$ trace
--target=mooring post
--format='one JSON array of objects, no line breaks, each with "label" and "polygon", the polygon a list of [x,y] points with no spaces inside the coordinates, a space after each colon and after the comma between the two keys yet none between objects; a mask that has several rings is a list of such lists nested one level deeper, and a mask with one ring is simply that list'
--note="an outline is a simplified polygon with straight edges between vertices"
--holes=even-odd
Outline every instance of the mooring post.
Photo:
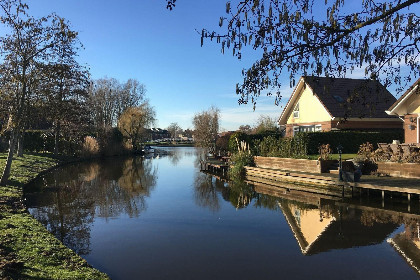
[{"label": "mooring post", "polygon": [[382,191],[382,208],[384,208],[384,205],[385,193],[386,192]]},{"label": "mooring post", "polygon": [[411,194],[409,193],[407,194],[408,204],[408,212],[411,212]]}]

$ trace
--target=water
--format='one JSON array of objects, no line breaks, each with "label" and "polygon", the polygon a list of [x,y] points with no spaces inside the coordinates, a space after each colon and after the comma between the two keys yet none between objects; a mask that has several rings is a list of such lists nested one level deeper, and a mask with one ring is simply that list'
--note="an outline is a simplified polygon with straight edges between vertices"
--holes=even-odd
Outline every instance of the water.
[{"label": "water", "polygon": [[[344,202],[338,199],[324,199],[318,195],[277,189],[262,185],[254,186],[241,182],[227,183],[198,171],[199,151],[193,148],[168,148],[171,155],[154,159],[130,158],[111,158],[96,162],[82,163],[66,166],[48,174],[28,186],[26,196],[29,211],[66,245],[78,253],[96,268],[109,274],[112,279],[417,279],[420,262],[419,222],[420,215],[409,213],[403,205],[382,209],[380,203]],[[415,203],[410,211],[414,212],[420,207]]]}]

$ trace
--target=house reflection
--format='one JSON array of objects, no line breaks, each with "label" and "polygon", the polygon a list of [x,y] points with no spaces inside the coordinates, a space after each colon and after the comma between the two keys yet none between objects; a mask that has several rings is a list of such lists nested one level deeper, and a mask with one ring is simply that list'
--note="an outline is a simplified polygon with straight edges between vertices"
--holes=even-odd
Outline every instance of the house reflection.
[{"label": "house reflection", "polygon": [[413,220],[405,222],[404,227],[404,232],[399,233],[392,237],[387,240],[395,250],[415,271],[420,276],[420,223],[419,225],[420,219],[413,219]]},{"label": "house reflection", "polygon": [[259,193],[268,193],[279,198],[278,204],[300,247],[302,254],[307,255],[312,255],[336,249],[343,249],[355,247],[366,246],[382,243],[388,236],[398,228],[400,224],[398,219],[366,219],[366,212],[358,209],[342,205],[330,197],[327,198],[320,194],[309,193],[291,189],[283,189],[262,185],[256,185],[255,190]]}]

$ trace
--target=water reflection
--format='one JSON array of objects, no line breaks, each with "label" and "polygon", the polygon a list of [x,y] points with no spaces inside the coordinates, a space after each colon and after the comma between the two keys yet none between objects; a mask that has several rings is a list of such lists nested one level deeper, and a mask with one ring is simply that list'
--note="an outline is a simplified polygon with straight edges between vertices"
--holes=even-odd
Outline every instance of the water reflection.
[{"label": "water reflection", "polygon": [[[96,267],[110,274],[113,279],[223,279],[276,279],[280,270],[290,279],[324,278],[323,264],[328,264],[329,279],[378,278],[378,270],[383,269],[382,279],[415,278],[410,266],[420,275],[420,204],[412,200],[411,206],[386,203],[384,208],[381,202],[357,200],[346,201],[321,194],[304,192],[285,184],[283,188],[262,184],[250,184],[240,180],[231,182],[199,171],[197,167],[203,152],[196,149],[166,148],[167,154],[156,159],[128,158],[115,158],[102,162],[93,162],[68,166],[47,175],[30,186],[31,192],[27,194],[27,205],[31,213],[65,244],[80,254]],[[349,275],[341,272],[356,267]],[[390,267],[396,267],[393,271],[389,271]]]},{"label": "water reflection", "polygon": [[[408,219],[406,214],[388,209],[372,207],[365,207],[361,210],[358,204],[344,203],[339,199],[333,199],[332,197],[289,189],[285,184],[285,189],[262,184],[251,185],[243,181],[234,181],[228,182],[219,177],[203,173],[198,173],[195,179],[195,201],[198,206],[208,208],[213,211],[220,210],[219,192],[223,199],[231,204],[236,209],[241,209],[252,205],[257,208],[264,208],[276,211],[280,210],[287,222],[300,248],[303,255],[312,255],[336,249],[342,249],[379,244],[385,241],[400,225],[404,225],[405,231],[388,240],[404,257],[408,253],[401,253],[402,248],[410,247],[409,253],[415,252],[416,267],[420,267],[420,215],[410,214]],[[411,258],[408,262],[411,264],[415,263]]]},{"label": "water reflection", "polygon": [[220,180],[212,180],[214,179],[211,175],[203,173],[196,173],[194,181],[194,195],[195,203],[200,207],[208,208],[213,212],[217,212],[220,208],[219,196],[216,194],[219,192],[223,192],[225,188],[224,183]]},{"label": "water reflection", "polygon": [[233,206],[237,210],[247,207],[251,203],[252,199],[257,197],[257,194],[254,190],[253,186],[241,180],[237,180],[228,182],[220,178],[217,178],[209,174],[201,172],[196,174],[194,182],[194,193],[195,201],[198,206],[207,208],[215,212],[220,210],[220,205],[218,193],[220,193],[222,198]]},{"label": "water reflection", "polygon": [[[95,216],[107,219],[116,217],[123,214],[133,217],[137,217],[148,208],[145,197],[149,196],[156,183],[157,169],[152,160],[145,160],[139,157],[125,159],[117,158],[100,163],[89,163],[73,165],[52,172],[28,186],[26,195],[31,214],[45,225],[47,229],[65,244],[80,254],[84,255],[90,253],[90,231]],[[35,190],[43,190],[40,192],[32,192]]]},{"label": "water reflection", "polygon": [[387,240],[388,242],[395,250],[413,269],[420,277],[420,229],[419,220],[412,220],[404,222],[404,231],[395,235]]}]

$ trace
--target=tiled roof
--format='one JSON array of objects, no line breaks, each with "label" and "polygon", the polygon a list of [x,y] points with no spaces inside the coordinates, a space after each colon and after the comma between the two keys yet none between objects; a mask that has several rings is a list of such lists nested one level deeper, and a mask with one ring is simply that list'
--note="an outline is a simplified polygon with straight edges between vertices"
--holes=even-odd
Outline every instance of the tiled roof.
[{"label": "tiled roof", "polygon": [[303,76],[304,80],[327,110],[333,117],[348,118],[364,117],[371,118],[390,118],[385,112],[397,99],[381,84],[377,81],[361,79],[337,78],[318,77],[310,76]]}]

